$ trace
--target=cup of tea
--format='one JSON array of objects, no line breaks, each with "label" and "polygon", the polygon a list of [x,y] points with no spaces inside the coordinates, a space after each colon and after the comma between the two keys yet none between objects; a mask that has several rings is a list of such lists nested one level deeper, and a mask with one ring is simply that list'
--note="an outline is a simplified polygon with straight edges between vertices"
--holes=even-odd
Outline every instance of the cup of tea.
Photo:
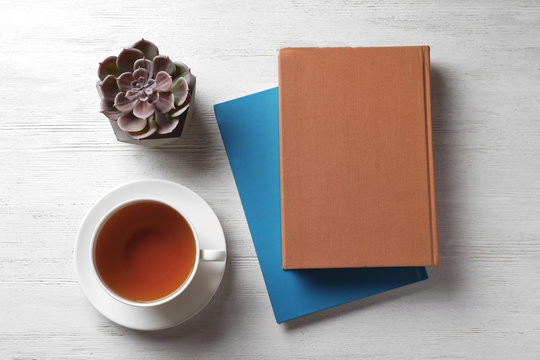
[{"label": "cup of tea", "polygon": [[126,201],[113,208],[100,220],[93,234],[91,244],[91,262],[99,283],[108,294],[119,301],[132,306],[145,307],[157,306],[171,301],[187,289],[198,270],[201,262],[214,261],[225,261],[225,250],[202,249],[195,229],[187,216],[178,208],[159,200],[145,198]]}]

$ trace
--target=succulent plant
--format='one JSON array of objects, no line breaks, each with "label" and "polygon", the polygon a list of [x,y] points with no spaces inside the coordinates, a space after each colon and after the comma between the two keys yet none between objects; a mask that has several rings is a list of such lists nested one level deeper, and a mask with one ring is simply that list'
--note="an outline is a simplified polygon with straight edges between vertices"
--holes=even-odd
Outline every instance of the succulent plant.
[{"label": "succulent plant", "polygon": [[149,41],[142,39],[129,48],[122,50],[118,56],[110,56],[100,63],[98,69],[99,80],[98,85],[101,98],[101,113],[111,120],[117,122],[118,127],[132,138],[137,139],[144,139],[155,133],[162,134],[167,134],[173,131],[179,123],[179,116],[188,109],[191,101],[194,80],[189,67],[182,63],[172,61],[169,57],[160,55],[157,46]]}]

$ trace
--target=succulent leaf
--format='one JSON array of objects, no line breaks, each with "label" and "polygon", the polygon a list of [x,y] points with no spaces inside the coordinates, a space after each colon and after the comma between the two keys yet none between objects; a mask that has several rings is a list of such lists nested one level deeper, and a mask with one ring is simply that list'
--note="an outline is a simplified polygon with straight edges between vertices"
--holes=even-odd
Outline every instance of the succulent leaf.
[{"label": "succulent leaf", "polygon": [[135,100],[139,98],[140,96],[140,90],[132,88],[126,92],[126,97],[131,100]]},{"label": "succulent leaf", "polygon": [[176,71],[176,69],[175,65],[172,61],[168,56],[158,55],[153,59],[154,69],[154,75],[157,75],[160,71],[164,71],[171,75]]},{"label": "succulent leaf", "polygon": [[170,89],[174,95],[175,101],[175,105],[178,106],[182,105],[186,100],[189,94],[189,91],[188,84],[185,78],[181,77],[180,77],[173,83]]},{"label": "succulent leaf", "polygon": [[174,110],[175,111],[171,112],[170,116],[175,117],[177,117],[184,113],[188,108],[189,106],[189,104],[186,105]]},{"label": "succulent leaf", "polygon": [[179,122],[179,118],[177,117],[172,117],[168,114],[166,114],[156,113],[156,115],[155,120],[158,126],[158,130],[157,130],[159,134],[166,134],[170,133],[177,127]]},{"label": "succulent leaf", "polygon": [[116,64],[117,57],[115,56],[109,56],[99,64],[98,69],[98,76],[100,80],[104,80],[107,75],[112,75],[117,76],[120,74],[120,70],[118,68]]},{"label": "succulent leaf", "polygon": [[194,87],[195,79],[192,75],[191,72],[190,68],[185,64],[180,62],[175,62],[174,65],[175,63],[176,70],[172,76],[174,80],[175,80],[180,77],[181,77],[185,78],[188,83],[189,88],[191,89]]},{"label": "succulent leaf", "polygon": [[155,109],[153,104],[152,104],[147,101],[142,101],[138,100],[133,110],[134,115],[141,118],[146,118],[148,117],[153,114]]},{"label": "succulent leaf", "polygon": [[150,74],[146,69],[142,68],[138,68],[133,72],[133,76],[134,80],[138,80],[142,77],[144,82],[146,82],[149,78]]},{"label": "succulent leaf", "polygon": [[138,41],[131,47],[141,50],[146,58],[152,60],[155,56],[159,55],[159,51],[157,46],[153,43],[147,40],[143,39],[142,39]]},{"label": "succulent leaf", "polygon": [[164,71],[161,71],[156,75],[155,80],[156,84],[155,89],[155,91],[163,92],[170,91],[171,89],[172,83],[172,79],[170,75]]},{"label": "succulent leaf", "polygon": [[113,101],[109,99],[103,98],[101,100],[100,107],[101,111],[108,111],[115,110],[114,105],[114,101]]},{"label": "succulent leaf", "polygon": [[110,100],[113,100],[119,91],[119,89],[117,85],[116,78],[112,75],[107,75],[103,81],[99,86],[103,97]]},{"label": "succulent leaf", "polygon": [[105,116],[111,120],[115,121],[119,118],[118,117],[122,115],[122,112],[117,110],[114,106],[114,101],[104,98],[101,101],[101,111]]},{"label": "succulent leaf", "polygon": [[135,132],[144,130],[147,125],[147,120],[145,119],[136,117],[132,112],[128,112],[119,117],[117,123],[120,129],[127,132]]},{"label": "succulent leaf", "polygon": [[121,51],[117,58],[116,63],[121,72],[130,72],[134,70],[134,65],[135,61],[144,57],[144,55],[142,51],[138,49],[134,48],[129,48]]},{"label": "succulent leaf", "polygon": [[134,80],[133,73],[129,72],[123,72],[117,79],[117,85],[120,91],[126,92],[132,89],[131,83]]},{"label": "succulent leaf", "polygon": [[178,106],[171,112],[171,116],[178,116],[180,115],[187,110],[191,102],[191,94],[188,93],[188,95],[184,103],[179,106]]},{"label": "succulent leaf", "polygon": [[128,132],[129,135],[134,139],[140,140],[148,137],[155,133],[157,130],[157,126],[154,121],[150,120],[151,121],[147,121],[147,125],[143,130],[136,132]]},{"label": "succulent leaf", "polygon": [[148,96],[148,101],[152,104],[154,104],[159,100],[160,94],[159,92],[155,92]]},{"label": "succulent leaf", "polygon": [[153,74],[153,63],[152,61],[147,59],[148,58],[143,58],[136,61],[135,61],[134,65],[134,69],[142,68],[147,70],[149,74]]},{"label": "succulent leaf", "polygon": [[190,72],[190,68],[185,64],[181,62],[174,62],[175,66],[176,69],[174,73],[172,74],[173,78],[182,77],[186,77]]},{"label": "succulent leaf", "polygon": [[137,100],[130,99],[127,97],[125,92],[121,92],[116,95],[114,102],[114,107],[120,111],[123,112],[130,112],[134,109]]},{"label": "succulent leaf", "polygon": [[161,113],[167,113],[174,108],[174,97],[172,93],[170,92],[161,92],[157,101],[153,104],[156,110]]},{"label": "succulent leaf", "polygon": [[101,113],[105,115],[109,120],[116,121],[122,114],[123,113],[115,110],[112,111],[106,110],[105,111],[101,111]]}]

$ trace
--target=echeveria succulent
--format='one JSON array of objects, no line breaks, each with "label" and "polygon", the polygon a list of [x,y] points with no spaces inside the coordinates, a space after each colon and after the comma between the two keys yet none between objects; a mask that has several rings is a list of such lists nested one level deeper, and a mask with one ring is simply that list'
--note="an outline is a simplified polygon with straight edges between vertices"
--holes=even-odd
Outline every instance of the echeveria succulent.
[{"label": "echeveria succulent", "polygon": [[160,55],[157,46],[149,41],[142,39],[129,48],[125,49],[117,56],[110,56],[100,63],[98,70],[100,94],[102,98],[101,105],[101,112],[109,119],[117,122],[118,127],[135,139],[143,139],[155,133],[168,134],[176,128],[179,122],[179,116],[187,110],[191,100],[190,92],[193,88],[194,80],[189,68],[185,64],[171,61],[167,56]]}]

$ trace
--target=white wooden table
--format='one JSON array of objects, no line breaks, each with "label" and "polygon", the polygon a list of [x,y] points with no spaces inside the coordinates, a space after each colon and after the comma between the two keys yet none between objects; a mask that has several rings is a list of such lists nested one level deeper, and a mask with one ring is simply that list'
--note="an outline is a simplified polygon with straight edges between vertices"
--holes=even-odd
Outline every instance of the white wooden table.
[{"label": "white wooden table", "polygon": [[[18,1],[0,0],[0,310],[0,359],[51,359],[296,358],[429,359],[433,358],[540,359],[540,2],[534,1],[419,2],[289,1],[230,0],[226,1]],[[442,267],[430,270],[426,281],[280,325],[276,325],[241,206],[211,105],[277,85],[277,49],[288,46],[370,46],[431,44],[434,134],[438,212]],[[149,333],[132,331],[109,322],[90,306],[80,290],[73,263],[73,242],[82,217],[101,195],[128,181],[149,177],[168,179],[188,186],[204,197],[217,212],[226,233],[230,257],[224,280],[213,301],[198,315],[175,329]],[[99,100],[94,86],[98,61],[143,37],[156,42],[163,53],[189,64],[199,80],[195,118],[181,143],[159,150],[117,143],[105,118],[98,113]]]}]

